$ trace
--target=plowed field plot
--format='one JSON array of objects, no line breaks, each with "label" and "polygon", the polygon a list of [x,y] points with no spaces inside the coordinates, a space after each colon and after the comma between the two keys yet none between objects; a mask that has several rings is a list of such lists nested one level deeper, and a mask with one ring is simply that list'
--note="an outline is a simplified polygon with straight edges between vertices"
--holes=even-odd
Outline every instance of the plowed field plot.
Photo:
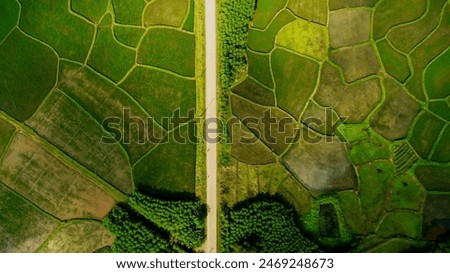
[{"label": "plowed field plot", "polygon": [[[126,221],[117,224],[131,232],[123,233],[115,226],[106,224],[107,218],[116,205],[128,207],[129,198],[139,192],[154,196],[153,203],[159,198],[172,200],[183,199],[201,203],[205,196],[202,165],[197,166],[197,159],[204,156],[197,137],[204,129],[195,123],[203,111],[204,58],[203,47],[203,0],[172,0],[168,1],[120,0],[5,0],[0,2],[0,176],[0,252],[85,252],[104,251],[137,252],[145,250],[130,243],[138,241],[139,232],[128,228]],[[159,227],[139,213],[132,212],[130,223],[143,223],[143,227],[156,241],[166,244],[164,248],[145,248],[146,251],[168,251],[175,252],[198,251],[203,240],[203,215],[200,204],[195,212],[186,212],[186,217],[198,212],[199,235],[192,244],[184,237],[187,246],[179,247],[166,227]]]},{"label": "plowed field plot", "polygon": [[[220,30],[221,34],[221,116],[229,120],[220,152],[219,182],[222,199],[222,248],[227,251],[266,251],[273,248],[268,235],[258,227],[244,238],[236,238],[235,230],[246,232],[245,228],[253,225],[251,218],[258,214],[249,212],[241,223],[232,218],[255,203],[276,208],[268,199],[287,204],[295,210],[299,233],[307,234],[318,247],[326,250],[366,252],[449,251],[450,217],[448,213],[450,198],[448,171],[450,167],[449,91],[450,53],[450,1],[330,0],[326,1],[292,0],[256,1],[221,0]],[[305,246],[293,241],[291,246],[280,246],[276,251],[293,252]],[[258,216],[269,225],[282,226],[283,218],[268,219]]]}]

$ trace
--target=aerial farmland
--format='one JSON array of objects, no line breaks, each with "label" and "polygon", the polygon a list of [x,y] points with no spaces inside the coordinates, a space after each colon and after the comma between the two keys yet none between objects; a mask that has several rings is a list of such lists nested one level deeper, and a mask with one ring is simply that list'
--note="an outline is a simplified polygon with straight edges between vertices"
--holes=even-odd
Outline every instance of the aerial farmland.
[{"label": "aerial farmland", "polygon": [[0,253],[187,253],[222,252],[229,253],[372,252],[450,252],[450,0],[110,0],[0,0]]},{"label": "aerial farmland", "polygon": [[202,1],[186,0],[161,1],[127,0],[67,0],[63,1],[7,0],[0,3],[1,22],[0,27],[0,182],[1,205],[0,224],[0,252],[197,252],[205,238],[204,224],[205,212],[202,167],[197,167],[197,152],[202,157],[202,145],[198,145],[196,115],[202,111],[203,68],[202,19],[198,15],[202,8]]},{"label": "aerial farmland", "polygon": [[220,49],[221,118],[228,121],[224,126],[220,157],[219,184],[222,201],[221,248],[228,252],[313,252],[317,251],[374,252],[448,251],[449,220],[450,150],[449,126],[450,104],[450,20],[450,6],[448,1],[328,0],[263,0],[253,1],[221,0],[219,29],[222,42]]}]

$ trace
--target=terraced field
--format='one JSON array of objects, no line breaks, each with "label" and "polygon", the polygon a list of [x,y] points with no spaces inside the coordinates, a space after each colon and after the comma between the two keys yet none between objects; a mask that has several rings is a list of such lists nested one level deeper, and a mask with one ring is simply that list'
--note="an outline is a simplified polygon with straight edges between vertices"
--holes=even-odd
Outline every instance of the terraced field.
[{"label": "terraced field", "polygon": [[[165,250],[180,251],[193,251],[199,248],[204,238],[204,216],[202,202],[205,197],[202,166],[197,167],[197,159],[202,157],[202,146],[198,145],[197,136],[201,130],[194,121],[202,111],[203,70],[202,17],[202,1],[192,0],[153,1],[129,0],[2,0],[0,6],[0,191],[0,252],[74,252],[115,251],[121,252],[162,251],[157,245],[142,249],[132,243],[137,234],[120,232],[125,225],[133,225],[159,242],[166,242]],[[145,200],[155,213],[168,214],[191,202],[195,205],[184,217],[194,217],[199,229],[193,242],[183,236],[183,247],[172,247],[174,236],[182,236],[156,218],[144,215],[127,202],[141,193],[153,197]],[[124,217],[121,222],[114,222],[122,208]],[[186,226],[191,222],[176,217],[173,222],[182,221]],[[135,200],[134,207],[145,206]]]},{"label": "terraced field", "polygon": [[[450,201],[450,128],[450,2],[445,0],[392,1],[388,0],[355,1],[351,0],[285,0],[229,1],[221,0],[221,50],[222,116],[230,120],[221,151],[220,183],[223,206],[222,241],[228,251],[265,251],[269,246],[259,244],[266,239],[262,233],[250,233],[234,239],[235,224],[244,228],[253,222],[232,218],[244,208],[251,210],[253,200],[280,199],[295,209],[300,230],[322,248],[340,251],[377,252],[432,251],[435,244],[450,234],[450,216],[448,208]],[[298,251],[295,245],[276,251]],[[277,219],[267,225],[282,225]],[[247,32],[228,30],[248,28]]]}]

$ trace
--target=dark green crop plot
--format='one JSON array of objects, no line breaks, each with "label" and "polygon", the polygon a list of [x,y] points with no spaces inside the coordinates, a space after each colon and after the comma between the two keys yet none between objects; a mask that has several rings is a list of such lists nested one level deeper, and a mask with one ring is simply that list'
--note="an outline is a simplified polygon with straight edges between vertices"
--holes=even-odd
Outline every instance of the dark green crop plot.
[{"label": "dark green crop plot", "polygon": [[4,39],[8,34],[17,24],[19,17],[19,10],[20,8],[18,2],[14,0],[5,0],[0,3],[0,18],[2,18],[2,23],[0,26],[0,41],[4,40]]},{"label": "dark green crop plot", "polygon": [[72,0],[71,3],[71,7],[73,11],[87,18],[93,22],[96,23],[100,23],[101,18],[102,18],[106,11],[107,10],[109,1],[107,0]]},{"label": "dark green crop plot", "polygon": [[[414,20],[418,18],[425,12],[427,5],[427,1],[425,0],[392,1],[386,0],[381,0],[377,5],[374,14],[374,27],[373,25],[374,37],[375,39],[379,39],[383,37],[391,27],[398,25],[402,23],[409,22]],[[405,10],[405,5],[409,6]]]},{"label": "dark green crop plot", "polygon": [[431,99],[445,98],[450,95],[450,88],[449,90],[450,82],[450,64],[450,50],[448,50],[433,61],[427,68],[425,72],[425,88],[428,95]]},{"label": "dark green crop plot", "polygon": [[248,71],[249,75],[258,81],[262,84],[269,88],[274,88],[274,83],[272,77],[270,63],[270,55],[257,54],[249,50],[247,51],[248,65]]},{"label": "dark green crop plot", "polygon": [[66,1],[60,1],[46,0],[42,1],[28,0],[21,0],[22,8],[21,17],[19,26],[27,33],[53,47],[58,53],[60,57],[80,62],[84,62],[88,54],[94,35],[94,25],[70,13],[68,9],[68,5]]},{"label": "dark green crop plot", "polygon": [[407,57],[394,49],[385,39],[377,43],[378,51],[383,62],[386,72],[397,79],[397,80],[401,82],[405,82],[410,75],[410,70]]},{"label": "dark green crop plot", "polygon": [[[311,60],[291,53],[285,50],[277,50],[272,53],[272,68],[276,86],[276,93],[278,106],[289,113],[295,118],[297,118],[307,103],[315,88],[319,69],[319,65],[315,62]],[[298,73],[298,71],[308,71],[308,73]]]},{"label": "dark green crop plot", "polygon": [[134,180],[138,189],[145,192],[149,192],[153,191],[158,192],[182,193],[191,194],[195,193],[195,182],[196,144],[196,123],[190,123],[176,129],[160,144],[156,148],[146,155],[134,166],[133,171]]},{"label": "dark green crop plot", "polygon": [[396,48],[406,53],[410,52],[413,48],[426,38],[426,36],[432,32],[436,27],[439,24],[441,12],[447,1],[445,0],[434,0],[429,2],[428,8],[425,15],[419,19],[415,21],[410,24],[401,25],[395,28],[393,28],[387,36],[388,38]]},{"label": "dark green crop plot", "polygon": [[179,110],[179,114],[186,119],[193,119],[192,114],[188,111],[195,111],[195,107],[196,85],[194,80],[186,79],[177,75],[171,74],[154,68],[142,67],[136,67],[127,78],[120,86],[130,94],[154,119],[168,129],[174,126],[166,122],[162,123],[162,118],[172,118],[176,110]]},{"label": "dark green crop plot", "polygon": [[189,11],[186,18],[184,23],[183,30],[194,32],[195,28],[195,0],[190,0],[189,9]]},{"label": "dark green crop plot", "polygon": [[112,4],[114,8],[115,16],[115,22],[120,24],[131,25],[142,25],[142,15],[145,7],[147,3],[143,0],[112,0]]},{"label": "dark green crop plot", "polygon": [[57,65],[58,60],[56,54],[47,46],[25,35],[20,30],[14,30],[3,43],[0,47],[0,59],[2,60],[0,64],[0,94],[2,98],[0,101],[0,108],[22,122],[32,116],[56,83]]},{"label": "dark green crop plot", "polygon": [[111,16],[106,16],[101,23],[97,35],[88,64],[94,68],[97,71],[106,76],[113,81],[116,82],[120,81],[130,69],[134,66],[135,62],[136,51],[121,45],[115,42],[112,24],[112,20]]},{"label": "dark green crop plot", "polygon": [[141,64],[153,66],[172,71],[181,75],[192,77],[195,75],[195,35],[168,28],[152,28],[147,32],[142,41],[141,48],[138,52],[137,62]]}]

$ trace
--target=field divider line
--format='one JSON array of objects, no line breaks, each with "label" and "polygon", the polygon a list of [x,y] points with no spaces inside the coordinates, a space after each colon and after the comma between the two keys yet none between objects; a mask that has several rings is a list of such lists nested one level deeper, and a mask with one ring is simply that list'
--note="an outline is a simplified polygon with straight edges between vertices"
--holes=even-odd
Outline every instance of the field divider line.
[{"label": "field divider line", "polygon": [[122,202],[126,201],[129,197],[104,180],[95,173],[88,169],[84,166],[66,154],[57,147],[52,144],[44,138],[27,126],[17,121],[2,111],[0,111],[0,118],[2,118],[14,126],[20,131],[24,133],[43,148],[49,152],[68,166],[72,168],[72,169],[93,182],[99,187],[106,192],[117,201]]}]

